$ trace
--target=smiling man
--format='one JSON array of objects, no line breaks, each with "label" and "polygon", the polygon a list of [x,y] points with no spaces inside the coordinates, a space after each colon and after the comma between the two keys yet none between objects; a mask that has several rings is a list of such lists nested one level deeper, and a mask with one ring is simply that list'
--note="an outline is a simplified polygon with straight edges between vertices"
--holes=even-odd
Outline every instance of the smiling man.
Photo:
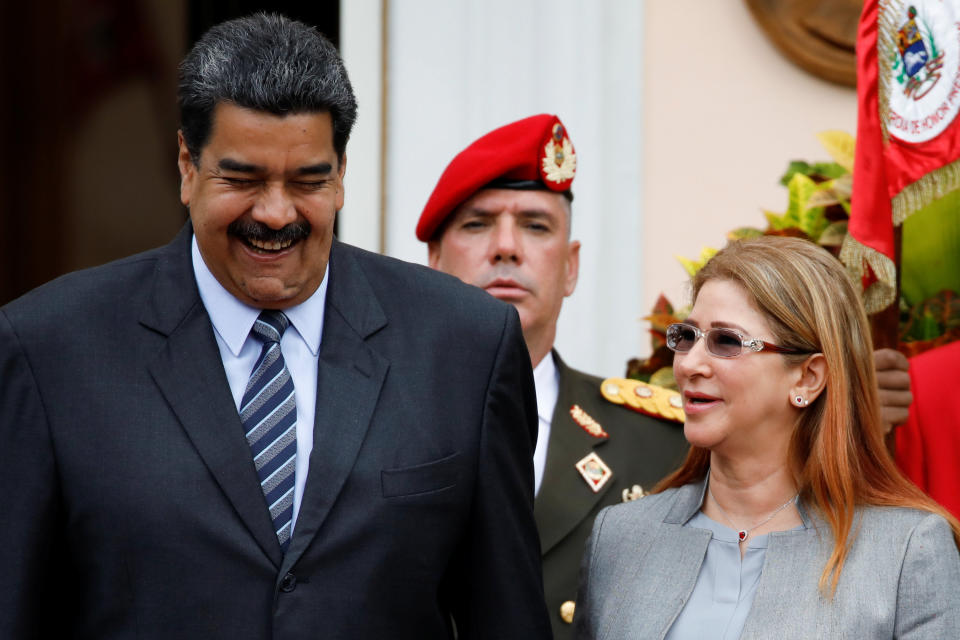
[{"label": "smiling man", "polygon": [[[687,445],[675,412],[641,415],[603,399],[600,379],[567,367],[553,348],[562,301],[575,290],[579,269],[580,242],[571,240],[572,186],[578,159],[566,129],[556,116],[543,114],[514,122],[484,135],[455,157],[441,176],[418,222],[417,237],[428,244],[429,266],[455,276],[516,307],[535,373],[539,432],[534,458],[536,495],[535,514],[540,536],[546,600],[555,639],[573,638],[572,621],[580,560],[595,514],[604,506],[639,497],[682,461]],[[663,398],[667,391],[642,384],[639,392]]]},{"label": "smiling man", "polygon": [[352,89],[335,47],[305,24],[263,14],[218,25],[200,40],[181,64],[179,155],[182,200],[191,220],[168,246],[59,279],[0,309],[0,635],[4,640],[49,637],[264,640],[275,638],[549,638],[543,596],[533,508],[532,463],[537,417],[531,367],[515,309],[446,275],[351,248],[333,238],[334,218],[343,204],[346,145],[357,110]]}]

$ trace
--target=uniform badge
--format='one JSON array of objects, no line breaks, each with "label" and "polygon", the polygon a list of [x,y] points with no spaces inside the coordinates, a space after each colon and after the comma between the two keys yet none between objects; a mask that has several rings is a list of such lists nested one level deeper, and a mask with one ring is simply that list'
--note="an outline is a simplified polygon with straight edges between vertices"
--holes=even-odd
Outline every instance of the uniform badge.
[{"label": "uniform badge", "polygon": [[635,484],[630,488],[625,488],[622,492],[622,501],[627,502],[634,501],[648,495],[639,484]]},{"label": "uniform badge", "polygon": [[575,611],[575,601],[569,600],[562,603],[559,613],[562,620],[567,624],[572,624]]},{"label": "uniform badge", "polygon": [[677,391],[631,379],[615,378],[607,378],[601,385],[601,393],[605,399],[612,403],[622,405],[640,413],[654,417],[682,423],[685,419],[682,398]]},{"label": "uniform badge", "polygon": [[570,414],[574,421],[588,433],[593,436],[599,438],[604,438],[609,436],[598,422],[597,422],[583,410],[579,405],[575,404],[570,409]]},{"label": "uniform badge", "polygon": [[576,463],[576,468],[593,492],[599,492],[612,476],[612,471],[602,460],[596,453],[592,452]]},{"label": "uniform badge", "polygon": [[566,190],[576,174],[576,156],[572,144],[561,123],[557,122],[552,126],[551,135],[544,146],[541,161],[541,175],[551,189],[558,190]]}]

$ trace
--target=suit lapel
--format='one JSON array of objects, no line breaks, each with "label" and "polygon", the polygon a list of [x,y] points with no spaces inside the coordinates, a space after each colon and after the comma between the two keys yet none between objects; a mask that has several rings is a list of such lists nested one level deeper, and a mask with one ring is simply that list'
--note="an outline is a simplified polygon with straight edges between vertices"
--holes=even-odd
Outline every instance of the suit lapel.
[{"label": "suit lapel", "polygon": [[365,343],[365,339],[386,325],[387,320],[365,275],[347,247],[335,242],[331,253],[329,281],[322,339],[318,365],[318,379],[313,448],[310,458],[309,471],[293,538],[283,563],[284,570],[290,568],[307,548],[328,515],[353,467],[370,423],[389,365],[387,361]]},{"label": "suit lapel", "polygon": [[141,315],[141,324],[166,336],[165,346],[148,366],[150,373],[209,470],[259,545],[275,565],[280,566],[281,554],[239,418],[231,396],[210,320],[200,299],[193,274],[190,253],[191,234],[189,223],[166,249],[158,261],[152,296]]},{"label": "suit lapel", "polygon": [[544,556],[582,521],[587,518],[594,507],[613,486],[613,477],[599,491],[595,494],[575,468],[576,463],[596,448],[599,456],[607,437],[598,438],[590,435],[572,419],[570,410],[575,401],[577,379],[554,351],[552,352],[559,373],[560,385],[557,402],[552,419],[546,465],[540,491],[536,498],[534,514],[540,537],[541,551]]}]

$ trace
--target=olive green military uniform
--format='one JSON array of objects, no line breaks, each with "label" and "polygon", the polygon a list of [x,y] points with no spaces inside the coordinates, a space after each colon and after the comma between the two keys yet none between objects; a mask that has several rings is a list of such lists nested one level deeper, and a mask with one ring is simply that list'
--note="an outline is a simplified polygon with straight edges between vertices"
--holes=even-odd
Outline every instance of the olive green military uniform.
[{"label": "olive green military uniform", "polygon": [[[554,351],[559,380],[557,404],[552,418],[546,464],[541,488],[535,502],[535,517],[540,537],[546,600],[556,640],[573,639],[573,626],[568,622],[576,595],[580,560],[595,517],[601,508],[618,503],[637,495],[633,485],[639,485],[645,492],[681,463],[688,447],[681,423],[647,416],[610,402],[601,395],[601,379],[567,367]],[[613,473],[596,493],[575,465],[593,451]],[[570,413],[574,404],[590,418],[608,435],[594,436],[577,422]]]}]

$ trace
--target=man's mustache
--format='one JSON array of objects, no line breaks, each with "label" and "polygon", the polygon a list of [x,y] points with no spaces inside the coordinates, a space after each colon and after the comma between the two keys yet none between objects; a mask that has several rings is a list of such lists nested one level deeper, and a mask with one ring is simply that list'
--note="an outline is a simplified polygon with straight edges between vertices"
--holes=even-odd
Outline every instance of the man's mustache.
[{"label": "man's mustache", "polygon": [[513,265],[501,263],[495,266],[489,271],[482,274],[474,284],[482,288],[486,288],[498,279],[507,279],[512,280],[525,290],[532,292],[536,291],[537,287],[535,282]]},{"label": "man's mustache", "polygon": [[280,229],[273,229],[263,223],[253,220],[236,220],[227,227],[228,234],[265,243],[270,243],[274,242],[283,244],[296,242],[306,238],[311,232],[312,228],[309,222],[305,220],[299,220],[284,226]]}]

